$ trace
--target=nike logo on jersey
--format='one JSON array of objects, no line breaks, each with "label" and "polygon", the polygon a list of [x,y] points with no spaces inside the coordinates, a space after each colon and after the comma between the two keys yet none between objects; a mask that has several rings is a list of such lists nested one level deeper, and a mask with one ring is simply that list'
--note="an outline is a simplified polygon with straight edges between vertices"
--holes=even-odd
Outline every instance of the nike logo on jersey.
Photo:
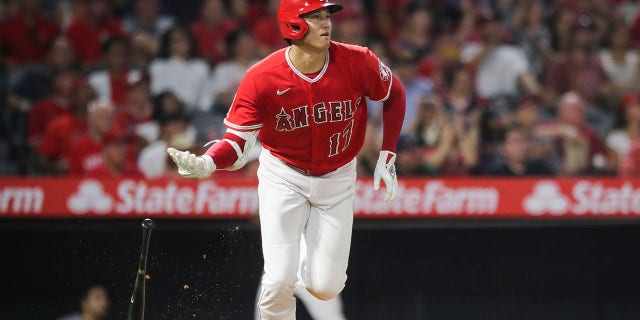
[{"label": "nike logo on jersey", "polygon": [[276,93],[279,97],[280,96],[284,94],[293,88],[291,87],[290,87],[286,89],[281,91],[281,90],[278,89]]}]

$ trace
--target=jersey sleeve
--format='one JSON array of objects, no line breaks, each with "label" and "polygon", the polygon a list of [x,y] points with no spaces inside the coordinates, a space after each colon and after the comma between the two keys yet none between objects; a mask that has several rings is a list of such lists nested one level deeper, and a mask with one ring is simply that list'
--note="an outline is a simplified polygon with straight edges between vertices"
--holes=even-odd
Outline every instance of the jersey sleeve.
[{"label": "jersey sleeve", "polygon": [[259,130],[263,124],[263,111],[260,106],[260,101],[255,79],[252,73],[248,73],[241,82],[234,98],[231,106],[224,120],[225,126],[231,129],[242,131],[252,131]]},{"label": "jersey sleeve", "polygon": [[364,65],[362,69],[359,73],[361,78],[359,79],[366,95],[370,99],[376,101],[385,101],[389,96],[393,82],[392,74],[390,68],[383,63],[375,54],[368,49],[363,52],[364,58]]}]

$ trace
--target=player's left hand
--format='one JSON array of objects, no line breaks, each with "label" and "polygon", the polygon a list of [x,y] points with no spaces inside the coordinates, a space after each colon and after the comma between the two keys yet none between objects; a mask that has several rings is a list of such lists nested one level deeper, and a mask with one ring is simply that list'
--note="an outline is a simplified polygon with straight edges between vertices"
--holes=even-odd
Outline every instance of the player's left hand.
[{"label": "player's left hand", "polygon": [[386,189],[386,195],[384,201],[389,204],[394,198],[397,192],[398,186],[396,172],[394,162],[395,164],[396,154],[389,151],[384,150],[380,152],[379,158],[376,165],[374,173],[374,190],[378,190],[380,186],[380,182],[381,178],[384,181]]}]

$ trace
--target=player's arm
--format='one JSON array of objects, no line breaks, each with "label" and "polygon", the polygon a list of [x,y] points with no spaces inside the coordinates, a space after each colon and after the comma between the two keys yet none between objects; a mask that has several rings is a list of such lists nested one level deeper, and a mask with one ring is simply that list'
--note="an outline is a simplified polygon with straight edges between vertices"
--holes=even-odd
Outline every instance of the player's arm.
[{"label": "player's arm", "polygon": [[378,190],[380,186],[380,180],[384,181],[386,189],[385,203],[392,201],[396,194],[398,188],[395,167],[395,157],[396,145],[401,131],[404,118],[406,103],[406,97],[404,88],[402,84],[386,65],[376,56],[369,49],[363,52],[364,67],[362,76],[359,80],[362,84],[365,92],[369,98],[379,101],[383,101],[383,137],[382,148],[374,172],[374,189]]},{"label": "player's arm", "polygon": [[395,169],[396,147],[402,127],[406,106],[406,96],[404,87],[396,77],[392,74],[392,82],[388,97],[383,103],[383,135],[382,148],[374,172],[374,189],[378,190],[380,186],[380,180],[384,180],[386,191],[385,202],[391,202],[397,193],[397,179]]},{"label": "player's arm", "polygon": [[406,106],[406,95],[404,87],[394,74],[392,77],[392,83],[389,94],[389,97],[383,101],[383,131],[382,150],[386,150],[395,153],[397,144],[402,128]]},{"label": "player's arm", "polygon": [[168,148],[167,151],[178,166],[178,171],[183,177],[199,179],[207,178],[216,170],[236,170],[242,167],[246,164],[248,155],[256,140],[259,131],[239,131],[227,128],[227,132],[223,135],[222,139],[214,141],[213,145],[201,156],[197,156],[186,151],[180,151],[173,148]]}]

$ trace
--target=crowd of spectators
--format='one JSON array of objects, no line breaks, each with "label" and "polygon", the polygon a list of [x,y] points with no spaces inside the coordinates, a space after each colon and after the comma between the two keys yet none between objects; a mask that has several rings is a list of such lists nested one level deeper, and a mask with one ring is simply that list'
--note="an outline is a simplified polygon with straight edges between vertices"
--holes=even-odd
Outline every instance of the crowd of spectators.
[{"label": "crowd of spectators", "polygon": [[[640,176],[640,0],[342,0],[345,9],[333,16],[333,40],[369,47],[393,70],[407,90],[406,116],[398,148],[398,175],[423,176],[499,175],[504,176],[548,175],[568,176],[577,175]],[[207,0],[195,1],[139,0],[5,0],[0,2],[0,40],[1,172],[6,175],[58,175],[104,177],[124,176],[154,178],[175,176],[175,168],[164,150],[169,146],[201,153],[204,143],[219,138],[225,130],[221,123],[245,71],[261,58],[284,46],[276,21],[277,0]],[[372,175],[381,141],[380,103],[369,102],[369,130],[359,160],[359,175]],[[182,11],[172,10],[179,1]]]}]

